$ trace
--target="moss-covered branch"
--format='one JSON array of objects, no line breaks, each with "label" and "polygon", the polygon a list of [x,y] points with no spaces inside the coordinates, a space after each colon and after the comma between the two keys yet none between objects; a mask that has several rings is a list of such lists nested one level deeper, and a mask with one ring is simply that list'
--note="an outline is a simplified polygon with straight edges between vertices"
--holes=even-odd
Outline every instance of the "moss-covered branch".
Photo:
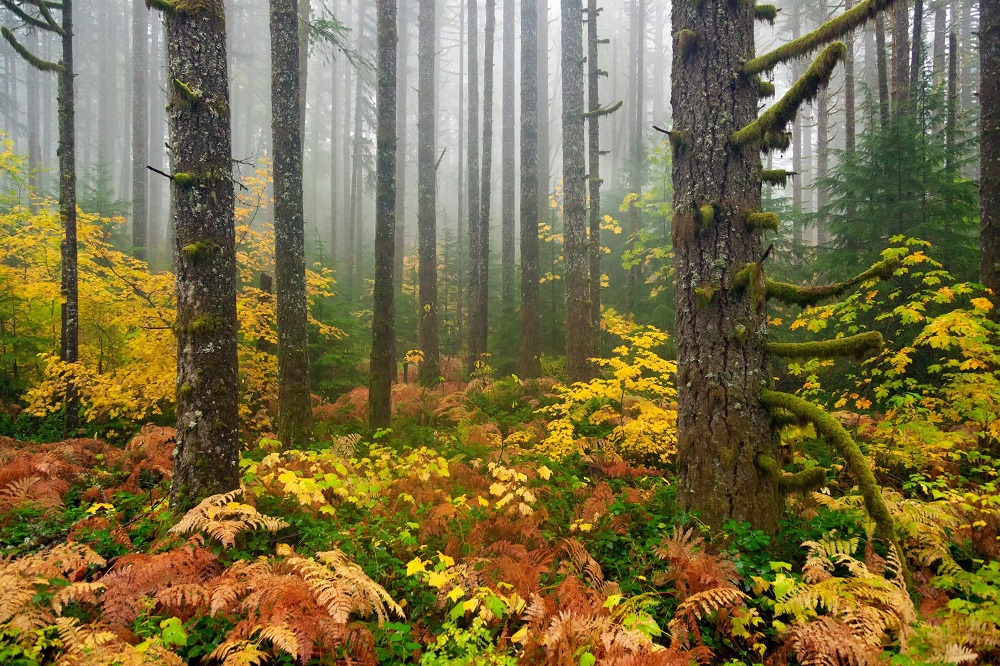
[{"label": "moss-covered branch", "polygon": [[763,183],[774,186],[784,187],[790,177],[798,174],[782,169],[765,169],[761,171],[761,178]]},{"label": "moss-covered branch", "polygon": [[827,85],[838,62],[845,58],[846,48],[842,41],[828,45],[807,70],[780,100],[760,115],[756,120],[745,127],[733,133],[732,142],[740,146],[761,142],[768,132],[780,132],[793,120],[801,104],[814,98],[822,87]]},{"label": "moss-covered branch", "polygon": [[802,307],[807,307],[815,305],[827,299],[838,297],[860,284],[869,280],[885,280],[890,279],[898,264],[896,260],[889,259],[878,262],[866,271],[848,280],[830,285],[806,287],[801,287],[787,283],[768,280],[766,288],[767,298],[779,301],[787,305],[798,305]]},{"label": "moss-covered branch", "polygon": [[779,490],[784,494],[812,492],[822,487],[826,484],[826,469],[819,467],[815,467],[792,474],[786,475],[775,459],[770,456],[762,455],[757,458],[757,464],[763,471],[777,480]]},{"label": "moss-covered branch", "polygon": [[774,231],[778,231],[780,224],[780,220],[778,214],[771,212],[752,212],[747,215],[746,223],[748,227],[752,228],[763,229]]},{"label": "moss-covered branch", "polygon": [[0,32],[6,41],[10,44],[17,54],[23,58],[29,65],[38,70],[43,71],[49,71],[61,73],[65,70],[62,64],[48,61],[38,57],[20,43],[12,32],[8,28],[2,27]]},{"label": "moss-covered branch", "polygon": [[49,3],[42,0],[34,4],[39,10],[49,30],[58,34],[61,36],[64,35],[64,31],[61,25],[53,17],[50,10]]},{"label": "moss-covered branch", "polygon": [[620,101],[609,107],[605,107],[584,113],[584,118],[591,119],[609,115],[619,110],[623,105],[623,101]]},{"label": "moss-covered branch", "polygon": [[909,582],[909,577],[895,532],[894,522],[882,495],[868,461],[857,444],[844,427],[830,414],[820,407],[794,395],[771,390],[764,390],[761,394],[761,402],[771,410],[779,409],[791,412],[812,423],[819,434],[824,436],[846,463],[847,469],[859,487],[868,513],[875,523],[877,536],[887,543],[892,545],[900,555],[901,565],[905,579]]},{"label": "moss-covered branch", "polygon": [[774,82],[767,81],[759,77],[756,79],[757,93],[759,98],[766,98],[773,97],[776,93],[776,88]]},{"label": "moss-covered branch", "polygon": [[802,57],[843,36],[874,18],[879,12],[892,6],[898,0],[865,0],[850,10],[826,22],[815,30],[747,62],[743,71],[747,74],[757,74],[772,69],[779,64],[795,58]]},{"label": "moss-covered branch", "polygon": [[756,5],[754,9],[755,11],[755,18],[756,20],[765,22],[773,26],[777,16],[778,10],[776,6],[772,4],[766,4],[762,5]]},{"label": "moss-covered branch", "polygon": [[880,332],[868,332],[837,339],[800,343],[765,343],[765,349],[772,355],[783,358],[792,359],[851,357],[862,359],[876,354],[884,348],[884,341]]},{"label": "moss-covered branch", "polygon": [[27,13],[11,0],[0,0],[0,4],[28,26],[48,31],[54,30],[48,23],[33,16]]}]

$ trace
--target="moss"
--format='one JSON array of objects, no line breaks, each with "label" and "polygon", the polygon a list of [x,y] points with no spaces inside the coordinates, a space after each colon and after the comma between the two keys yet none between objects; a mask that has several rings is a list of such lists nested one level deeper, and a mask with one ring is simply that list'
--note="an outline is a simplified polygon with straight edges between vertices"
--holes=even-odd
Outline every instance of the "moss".
[{"label": "moss", "polygon": [[775,5],[767,4],[762,5],[756,5],[754,8],[755,18],[756,20],[766,22],[771,25],[774,25],[778,10]]},{"label": "moss", "polygon": [[695,288],[694,291],[696,298],[696,302],[699,308],[706,308],[713,300],[717,290],[713,287],[709,285],[703,285],[703,286]]},{"label": "moss", "polygon": [[776,88],[774,83],[764,80],[759,77],[757,77],[755,81],[757,89],[757,94],[759,98],[766,98],[773,97],[776,93]]},{"label": "moss", "polygon": [[837,63],[846,57],[846,47],[842,42],[836,42],[825,49],[779,101],[760,115],[756,120],[745,127],[733,133],[731,140],[738,146],[761,143],[768,132],[780,132],[792,121],[803,103],[813,99],[821,88],[827,85]]},{"label": "moss", "polygon": [[174,98],[180,102],[182,108],[190,109],[196,107],[202,100],[202,95],[180,80],[175,78],[172,82],[173,89],[175,94]]},{"label": "moss", "polygon": [[683,154],[690,145],[690,137],[688,133],[680,130],[675,130],[668,132],[668,135],[673,154],[675,157]]},{"label": "moss", "polygon": [[890,278],[898,265],[897,260],[887,259],[877,263],[868,270],[848,280],[831,285],[808,287],[800,287],[791,284],[767,280],[766,290],[767,298],[776,300],[787,305],[798,305],[802,307],[807,307],[815,305],[826,299],[838,297],[851,289],[864,282],[877,279],[886,280]]},{"label": "moss", "polygon": [[860,489],[867,511],[875,523],[877,536],[887,543],[892,545],[900,555],[902,571],[907,584],[911,583],[895,532],[894,522],[885,502],[868,461],[857,444],[843,426],[830,414],[821,408],[797,396],[770,390],[766,390],[761,392],[761,402],[771,410],[778,409],[790,412],[812,423],[819,434],[825,437],[844,461],[848,470]]},{"label": "moss", "polygon": [[749,61],[744,65],[744,73],[755,74],[770,70],[779,64],[795,58],[802,57],[847,34],[872,19],[881,11],[893,5],[897,0],[866,0],[850,10],[826,22],[813,31]]},{"label": "moss", "polygon": [[772,212],[752,212],[747,215],[746,223],[748,227],[752,228],[769,230],[774,231],[778,231],[780,224],[780,220],[777,214]]},{"label": "moss", "polygon": [[184,399],[188,399],[192,396],[193,392],[193,387],[187,383],[183,383],[177,390],[178,396]]},{"label": "moss", "polygon": [[683,29],[678,32],[678,44],[679,52],[685,56],[690,55],[696,47],[697,43],[697,33],[693,30],[687,29]]},{"label": "moss", "polygon": [[816,490],[824,486],[826,482],[826,469],[819,467],[815,467],[792,474],[786,474],[773,456],[761,455],[757,457],[757,466],[768,476],[776,481],[780,492],[784,494],[799,493],[804,493]]},{"label": "moss", "polygon": [[747,327],[742,324],[738,324],[735,328],[734,333],[734,337],[739,343],[744,344],[746,340],[747,336]]},{"label": "moss", "polygon": [[732,288],[737,289],[749,289],[754,305],[755,309],[760,309],[765,303],[765,289],[763,285],[763,268],[761,264],[754,262],[748,264],[733,276],[731,283]]},{"label": "moss", "polygon": [[760,145],[760,149],[765,152],[778,151],[784,152],[788,150],[792,142],[792,137],[790,132],[781,131],[783,132],[766,132]]},{"label": "moss", "polygon": [[185,245],[182,251],[186,259],[190,261],[198,261],[216,253],[222,249],[213,239],[208,241],[199,241]]},{"label": "moss", "polygon": [[698,225],[703,229],[709,229],[713,227],[715,222],[715,217],[716,211],[714,206],[710,204],[705,204],[697,207],[696,213]]},{"label": "moss", "polygon": [[761,178],[763,183],[774,186],[779,186],[784,187],[787,183],[788,179],[794,174],[783,169],[765,169],[761,171]]},{"label": "moss", "polygon": [[62,73],[65,69],[62,64],[54,62],[47,61],[34,55],[31,51],[20,43],[12,32],[6,27],[1,27],[0,32],[4,38],[16,52],[21,57],[32,67],[40,71],[48,71]]},{"label": "moss", "polygon": [[185,172],[174,173],[172,180],[181,189],[190,187],[194,184],[195,178],[193,174]]},{"label": "moss", "polygon": [[860,359],[866,358],[876,354],[884,348],[884,341],[880,332],[868,332],[833,340],[798,343],[766,343],[765,348],[771,355],[791,359],[815,359],[841,357],[854,357]]},{"label": "moss", "polygon": [[689,242],[694,239],[695,233],[695,217],[692,212],[684,211],[678,211],[673,220],[672,231],[673,244],[676,246],[683,242]]},{"label": "moss", "polygon": [[190,324],[189,331],[194,335],[202,335],[211,333],[217,330],[222,322],[221,318],[212,313],[205,313],[195,318]]}]

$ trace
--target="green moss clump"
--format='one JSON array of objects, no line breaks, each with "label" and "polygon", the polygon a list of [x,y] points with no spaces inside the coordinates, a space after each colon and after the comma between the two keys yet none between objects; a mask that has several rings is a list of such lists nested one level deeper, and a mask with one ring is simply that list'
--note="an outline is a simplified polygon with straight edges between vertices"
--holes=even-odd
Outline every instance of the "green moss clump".
[{"label": "green moss clump", "polygon": [[799,78],[782,98],[759,116],[756,120],[745,127],[733,133],[731,139],[734,144],[741,146],[760,143],[768,132],[780,132],[793,120],[801,104],[814,98],[820,89],[827,85],[838,62],[842,61],[846,55],[846,46],[841,42],[837,42],[825,48],[803,75]]},{"label": "green moss clump", "polygon": [[217,330],[221,322],[221,318],[212,313],[205,313],[193,319],[188,330],[194,335],[202,335],[211,333]]},{"label": "green moss clump", "polygon": [[715,219],[715,207],[710,204],[705,204],[698,207],[696,211],[698,224],[703,229],[710,229],[714,225]]},{"label": "green moss clump", "polygon": [[173,174],[173,181],[179,188],[186,188],[190,187],[194,184],[195,178],[193,174],[185,172],[181,172]]},{"label": "green moss clump", "polygon": [[766,98],[773,97],[776,93],[776,88],[774,83],[764,80],[759,77],[757,77],[755,81],[757,89],[757,94],[759,98]]},{"label": "green moss clump", "polygon": [[886,259],[875,264],[868,270],[848,280],[831,285],[808,287],[801,287],[787,283],[768,280],[766,288],[767,298],[776,300],[787,305],[798,305],[802,307],[807,307],[815,305],[826,299],[838,297],[861,283],[871,280],[886,280],[891,278],[899,262],[893,259]]},{"label": "green moss clump", "polygon": [[183,82],[175,78],[172,83],[175,94],[175,98],[179,100],[184,108],[193,108],[201,101],[202,95],[191,88]]},{"label": "green moss clump", "polygon": [[742,324],[738,324],[735,328],[734,332],[734,336],[736,340],[742,344],[746,341],[748,331],[746,326]]},{"label": "green moss clump", "polygon": [[771,354],[782,358],[795,359],[811,359],[845,357],[853,357],[860,360],[874,355],[881,351],[884,347],[884,341],[880,332],[868,332],[833,340],[798,343],[765,343],[765,349]]},{"label": "green moss clump", "polygon": [[775,459],[767,455],[760,455],[757,459],[757,466],[766,474],[777,481],[779,491],[785,494],[811,492],[824,486],[826,482],[826,469],[819,467],[815,467],[792,474],[786,474]]},{"label": "green moss clump", "polygon": [[190,261],[195,261],[206,258],[222,249],[215,241],[210,240],[208,241],[199,241],[185,245],[182,251],[186,259]]},{"label": "green moss clump", "polygon": [[772,212],[752,212],[747,215],[746,223],[748,227],[752,228],[763,229],[774,231],[778,231],[780,224],[780,220],[777,214]]},{"label": "green moss clump", "polygon": [[778,10],[776,6],[771,4],[767,4],[763,5],[756,5],[754,9],[755,17],[756,20],[766,22],[771,25],[774,25],[777,16]]},{"label": "green moss clump", "polygon": [[697,33],[693,30],[687,29],[683,29],[678,32],[678,44],[679,50],[682,55],[690,55],[696,47],[697,43]]},{"label": "green moss clump", "polygon": [[672,130],[668,135],[674,157],[682,154],[690,146],[690,137],[688,133],[680,130]]},{"label": "green moss clump", "polygon": [[786,132],[769,132],[765,133],[760,146],[761,150],[766,152],[777,151],[783,152],[788,150],[792,142],[791,132]]},{"label": "green moss clump", "polygon": [[177,390],[178,396],[182,398],[187,399],[191,397],[193,393],[193,387],[189,384],[185,383],[180,386]]},{"label": "green moss clump", "polygon": [[762,182],[769,185],[784,187],[787,183],[788,179],[794,174],[783,169],[763,169],[761,173]]},{"label": "green moss clump", "polygon": [[694,289],[696,300],[698,307],[703,308],[707,307],[713,300],[717,290],[713,287],[709,285],[704,285]]}]

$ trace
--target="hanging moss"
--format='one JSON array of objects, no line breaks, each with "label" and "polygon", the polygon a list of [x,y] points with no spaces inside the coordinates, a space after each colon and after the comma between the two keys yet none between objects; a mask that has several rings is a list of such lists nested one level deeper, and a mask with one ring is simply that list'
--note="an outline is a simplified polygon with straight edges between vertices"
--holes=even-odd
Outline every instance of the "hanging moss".
[{"label": "hanging moss", "polygon": [[693,290],[696,296],[696,301],[699,308],[706,308],[713,300],[717,290],[713,287],[709,285],[704,285]]},{"label": "hanging moss", "polygon": [[683,154],[690,144],[690,137],[688,133],[680,130],[675,130],[668,132],[668,135],[673,154],[675,157]]},{"label": "hanging moss", "polygon": [[705,204],[698,207],[696,211],[698,225],[703,229],[709,229],[713,227],[715,220],[715,207],[710,204]]},{"label": "hanging moss", "polygon": [[772,69],[779,64],[795,58],[802,57],[847,34],[872,19],[881,11],[893,5],[897,0],[866,0],[850,10],[826,22],[815,30],[747,62],[743,71],[747,74],[755,74]]},{"label": "hanging moss", "polygon": [[765,22],[773,26],[777,16],[778,10],[776,6],[771,4],[767,4],[763,5],[756,5],[754,9],[756,20]]},{"label": "hanging moss", "polygon": [[791,132],[766,132],[760,146],[761,152],[768,152],[777,151],[786,152],[791,145],[792,141]]},{"label": "hanging moss", "polygon": [[761,264],[754,262],[748,264],[733,276],[731,283],[732,289],[749,289],[756,310],[764,305],[765,301],[765,292],[763,284],[763,268]]},{"label": "hanging moss", "polygon": [[815,467],[792,474],[785,474],[775,458],[765,455],[760,455],[757,459],[757,466],[769,476],[777,481],[779,491],[785,494],[810,492],[823,487],[826,483],[826,469],[819,467]]},{"label": "hanging moss", "polygon": [[787,183],[788,179],[794,174],[783,169],[765,169],[761,171],[761,178],[763,183],[774,186],[779,186],[784,187]]},{"label": "hanging moss", "polygon": [[775,213],[771,212],[752,212],[747,215],[746,223],[748,227],[752,228],[769,230],[774,231],[778,231],[780,224],[779,216]]},{"label": "hanging moss", "polygon": [[759,77],[758,76],[755,82],[757,87],[757,93],[759,98],[766,98],[773,97],[776,93],[776,88],[773,82],[764,80]]},{"label": "hanging moss", "polygon": [[759,116],[756,120],[745,127],[733,133],[731,140],[738,146],[760,143],[767,132],[780,132],[792,121],[803,103],[813,99],[821,88],[827,85],[837,63],[846,57],[846,48],[843,43],[837,42],[827,47],[781,99]]},{"label": "hanging moss", "polygon": [[885,502],[868,461],[857,444],[843,426],[830,414],[821,408],[797,396],[772,390],[764,390],[761,394],[761,402],[771,410],[780,409],[793,413],[812,423],[819,434],[825,437],[844,461],[849,472],[859,487],[868,513],[875,523],[877,536],[895,548],[900,557],[902,572],[908,585],[910,581],[904,558],[898,544],[893,520]]},{"label": "hanging moss", "polygon": [[853,357],[860,360],[876,354],[884,348],[884,341],[880,332],[868,332],[838,339],[800,343],[765,343],[765,349],[772,355],[783,358],[792,359],[819,359],[841,357]]},{"label": "hanging moss", "polygon": [[175,78],[172,83],[175,93],[175,97],[179,100],[184,108],[193,108],[200,102],[202,98],[201,94],[194,91],[186,84]]},{"label": "hanging moss", "polygon": [[776,300],[787,305],[798,305],[802,307],[807,307],[815,305],[826,299],[839,297],[849,290],[864,282],[877,279],[882,280],[890,279],[898,264],[896,260],[888,259],[878,262],[866,271],[848,280],[831,285],[805,287],[801,287],[787,283],[768,280],[766,288],[767,299]]}]

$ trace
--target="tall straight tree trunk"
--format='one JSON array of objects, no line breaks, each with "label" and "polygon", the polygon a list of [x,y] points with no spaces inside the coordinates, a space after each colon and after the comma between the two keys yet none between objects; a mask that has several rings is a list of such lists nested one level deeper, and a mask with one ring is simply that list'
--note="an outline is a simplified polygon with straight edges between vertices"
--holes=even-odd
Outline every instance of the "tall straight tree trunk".
[{"label": "tall straight tree trunk", "polygon": [[537,108],[537,142],[539,154],[537,163],[538,169],[539,204],[542,209],[548,210],[548,199],[551,191],[550,154],[550,114],[549,79],[549,33],[548,18],[549,0],[535,0],[537,9],[537,24],[536,31],[537,41],[536,74],[538,103]]},{"label": "tall straight tree trunk", "polygon": [[[338,223],[340,219],[338,207],[339,202],[338,198],[343,196],[339,191],[338,181],[341,175],[338,163],[338,154],[341,148],[338,144],[339,116],[340,107],[337,95],[337,89],[340,78],[340,65],[337,59],[333,57],[330,68],[330,163],[329,182],[330,196],[329,221],[330,255],[331,259],[336,259],[338,250]],[[339,15],[340,4],[338,0],[333,6],[334,15]]]},{"label": "tall straight tree trunk", "polygon": [[[41,76],[37,68],[29,66],[27,70],[27,114],[28,162],[29,210],[34,214],[37,210],[36,202],[41,196],[41,173],[42,165],[40,139],[41,104],[40,100]],[[28,47],[31,52],[38,53],[40,44],[37,31],[30,31],[28,41]]]},{"label": "tall straight tree trunk", "polygon": [[[360,247],[361,226],[363,222],[361,217],[363,189],[362,158],[363,141],[362,132],[362,105],[363,81],[359,71],[355,76],[353,128],[353,150],[351,176],[350,212],[348,225],[346,253],[347,263],[347,281],[349,298],[354,299],[357,295],[357,257]],[[358,51],[362,51],[365,29],[365,0],[359,0],[358,5]]]},{"label": "tall straight tree trunk", "polygon": [[466,133],[465,124],[466,115],[465,96],[467,81],[465,73],[466,61],[465,39],[467,22],[465,16],[466,0],[458,0],[459,8],[459,38],[458,42],[459,58],[459,95],[458,114],[459,118],[458,139],[457,208],[456,233],[456,284],[455,325],[458,338],[462,339],[464,328],[465,287],[464,283],[465,271],[464,257],[466,222],[466,203],[465,199],[467,184],[465,180],[467,166],[464,161],[466,157],[465,142]]},{"label": "tall straight tree trunk", "polygon": [[980,202],[981,206],[980,261],[980,280],[987,287],[993,290],[995,304],[1000,298],[1000,5],[989,0],[980,3],[980,24],[979,33],[980,55],[980,86],[979,91],[980,117]]},{"label": "tall straight tree trunk", "polygon": [[961,17],[959,25],[959,59],[960,75],[961,111],[971,110],[974,104],[974,92],[976,88],[976,82],[973,75],[974,59],[972,53],[976,50],[973,41],[973,30],[972,7],[976,4],[982,4],[982,0],[962,0],[961,7]]},{"label": "tall straight tree trunk", "polygon": [[468,64],[468,127],[467,182],[469,247],[469,350],[468,367],[470,374],[479,358],[476,347],[477,333],[476,307],[479,264],[477,260],[478,238],[481,209],[479,179],[481,167],[479,149],[479,81],[478,58],[478,0],[468,0],[467,10]]},{"label": "tall straight tree trunk", "polygon": [[888,122],[890,110],[889,82],[888,67],[886,53],[885,15],[881,14],[876,17],[875,29],[876,39],[876,62],[878,73],[878,95],[881,121],[883,125]]},{"label": "tall straight tree trunk", "polygon": [[541,377],[540,295],[539,272],[539,246],[538,229],[540,217],[539,203],[538,134],[539,107],[538,62],[538,14],[536,0],[521,0],[521,114],[520,159],[521,196],[520,200],[521,334],[519,357],[519,368],[522,376],[529,379]]},{"label": "tall straight tree trunk", "polygon": [[[792,170],[794,174],[792,182],[792,209],[794,213],[792,243],[792,259],[797,265],[802,258],[804,223],[802,215],[804,211],[803,190],[803,114],[800,112],[795,115],[792,126]],[[794,3],[791,20],[792,39],[795,40],[801,36],[803,20],[801,7],[800,3]],[[793,80],[798,80],[802,74],[802,64],[797,60],[791,64],[791,71]]]},{"label": "tall straight tree trunk", "polygon": [[300,75],[299,98],[300,117],[299,122],[299,137],[305,137],[308,82],[308,56],[309,52],[308,29],[311,13],[311,0],[298,0],[297,12],[298,18],[296,25],[298,68]]},{"label": "tall straight tree trunk", "polygon": [[349,254],[353,252],[353,237],[350,231],[350,226],[354,209],[352,195],[353,162],[352,121],[352,109],[354,102],[351,92],[352,88],[352,75],[357,75],[352,66],[345,66],[343,70],[343,116],[341,140],[342,187],[341,192],[341,218],[340,227],[342,231],[343,242],[340,249],[340,256],[346,260]]},{"label": "tall straight tree trunk", "polygon": [[587,13],[588,117],[589,248],[590,252],[589,281],[590,316],[593,332],[592,353],[599,351],[601,311],[601,259],[602,251],[600,235],[600,226],[603,220],[601,212],[600,125],[601,112],[600,91],[600,78],[602,73],[600,68],[598,47],[600,42],[598,27],[598,18],[601,11],[598,5],[598,0],[588,0]]},{"label": "tall straight tree trunk", "polygon": [[373,328],[369,393],[369,418],[371,430],[389,426],[391,412],[391,388],[396,376],[394,290],[395,213],[396,197],[396,113],[397,15],[396,0],[377,0],[377,68],[376,107],[377,121],[375,233],[375,277],[373,291]]},{"label": "tall straight tree trunk", "polygon": [[482,172],[480,198],[481,209],[474,241],[475,283],[474,309],[470,316],[470,330],[474,338],[474,344],[470,344],[470,357],[476,360],[487,352],[488,333],[489,273],[490,228],[493,149],[493,97],[496,0],[486,0],[483,104]]},{"label": "tall straight tree trunk", "polygon": [[[60,357],[63,362],[76,363],[79,359],[79,313],[77,247],[77,194],[74,79],[75,75],[73,45],[74,38],[72,0],[63,0],[61,41],[62,45],[61,69],[58,80],[58,129],[59,133],[58,148],[60,185],[59,192],[60,218],[64,232],[61,250],[61,294],[63,298],[61,313],[61,334]],[[66,434],[73,432],[79,425],[79,402],[76,388],[71,381],[67,388],[65,421],[64,425]]]},{"label": "tall straight tree trunk", "polygon": [[[145,84],[148,95],[147,115],[151,129],[148,134],[148,158],[151,164],[162,170],[166,169],[164,148],[167,138],[165,134],[167,127],[164,116],[165,102],[163,95],[162,74],[164,67],[160,46],[163,28],[158,16],[154,13],[151,23],[149,69],[147,80]],[[150,178],[147,173],[148,211],[148,224],[147,237],[149,248],[147,254],[151,261],[155,255],[158,267],[164,266],[162,251],[172,255],[172,245],[165,250],[162,242],[166,228],[163,217],[163,178]]]},{"label": "tall straight tree trunk", "polygon": [[147,84],[149,29],[148,11],[144,0],[133,0],[132,30],[133,47],[132,120],[132,240],[134,256],[138,259],[147,260],[149,239],[148,228],[148,171],[146,167],[149,162],[149,106]]},{"label": "tall straight tree trunk", "polygon": [[954,168],[956,153],[956,140],[958,116],[958,106],[959,102],[958,95],[958,46],[956,34],[952,31],[949,35],[949,62],[946,105],[945,141],[946,139],[945,165],[946,171]]},{"label": "tall straight tree trunk", "polygon": [[[828,202],[828,191],[824,180],[828,174],[829,168],[829,121],[830,94],[827,86],[822,86],[818,93],[816,102],[817,122],[816,177],[816,233],[817,245],[821,248],[826,245],[828,239],[824,209]],[[819,4],[821,21],[826,21],[827,9],[825,0],[820,0]]]},{"label": "tall straight tree trunk", "polygon": [[590,254],[587,240],[586,175],[584,99],[583,21],[581,0],[562,0],[561,7],[562,22],[561,35],[562,83],[563,203],[564,248],[566,283],[565,291],[567,376],[570,382],[586,381],[591,375],[590,359],[592,341],[589,272]]},{"label": "tall straight tree trunk", "polygon": [[418,232],[419,272],[419,337],[423,360],[419,369],[419,379],[425,386],[437,383],[440,373],[438,315],[437,254],[436,225],[436,189],[435,90],[435,68],[436,64],[435,43],[436,34],[435,15],[435,0],[420,0],[419,12],[418,61]]},{"label": "tall straight tree trunk", "polygon": [[502,265],[501,298],[506,309],[512,308],[514,303],[515,249],[515,52],[516,17],[514,0],[503,0],[503,36],[502,59],[503,76],[502,109],[502,186],[501,209],[501,239],[502,243],[501,260]]},{"label": "tall straight tree trunk", "polygon": [[924,4],[923,0],[914,0],[914,14],[909,84],[912,94],[916,95],[916,89],[923,63],[923,18]]},{"label": "tall straight tree trunk", "polygon": [[626,248],[630,255],[630,267],[627,274],[626,293],[626,310],[628,315],[634,315],[638,285],[641,280],[641,264],[633,254],[640,231],[640,213],[637,204],[642,195],[645,154],[643,136],[644,129],[645,47],[645,20],[646,4],[645,0],[632,0],[632,52],[631,56],[632,72],[632,120],[630,142],[630,192],[633,196],[630,200],[628,208],[629,228]]},{"label": "tall straight tree trunk", "polygon": [[171,493],[172,501],[182,511],[208,496],[240,487],[239,467],[236,278],[234,212],[225,11],[222,0],[206,0],[166,11],[168,78],[172,83],[168,110],[174,173],[171,189],[176,232],[178,377],[176,401],[177,437]]},{"label": "tall straight tree trunk", "polygon": [[409,21],[408,3],[404,1],[399,8],[399,37],[397,63],[397,118],[396,171],[395,175],[396,187],[395,214],[396,228],[395,235],[394,278],[397,294],[401,293],[404,278],[405,236],[406,165],[407,149],[407,109],[408,85]]},{"label": "tall straight tree trunk", "polygon": [[[844,95],[845,117],[845,151],[848,157],[853,156],[856,148],[856,108],[855,93],[856,89],[855,52],[855,44],[854,31],[845,36],[846,53],[844,65]],[[845,0],[845,11],[850,11],[854,5],[853,0]]]},{"label": "tall straight tree trunk", "polygon": [[934,78],[935,85],[938,85],[945,81],[947,69],[946,52],[947,28],[947,9],[943,4],[935,9],[934,14],[933,66]]},{"label": "tall straight tree trunk", "polygon": [[275,275],[277,304],[278,360],[278,439],[288,448],[299,449],[311,439],[311,404],[309,385],[308,318],[305,277],[305,246],[303,190],[303,151],[300,121],[304,110],[300,106],[300,57],[297,0],[270,0],[270,22],[272,65],[271,90],[274,191]]},{"label": "tall straight tree trunk", "polygon": [[892,61],[893,65],[892,84],[892,96],[895,113],[901,113],[908,107],[909,99],[909,60],[910,56],[909,43],[909,22],[908,3],[900,2],[895,4],[892,40]]}]

